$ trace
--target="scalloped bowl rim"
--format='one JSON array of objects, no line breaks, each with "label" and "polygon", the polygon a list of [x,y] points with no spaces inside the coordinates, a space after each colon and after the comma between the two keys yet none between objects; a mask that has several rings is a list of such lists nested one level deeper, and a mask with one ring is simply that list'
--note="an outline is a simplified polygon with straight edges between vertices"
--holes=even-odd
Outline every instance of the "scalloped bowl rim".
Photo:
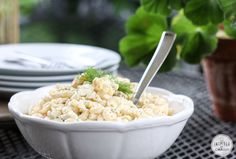
[{"label": "scalloped bowl rim", "polygon": [[126,131],[149,128],[154,127],[168,125],[173,125],[188,119],[192,114],[194,110],[194,105],[192,99],[184,95],[176,94],[164,89],[155,87],[148,87],[147,90],[149,91],[162,93],[167,95],[173,98],[179,98],[183,100],[184,105],[184,109],[171,116],[161,116],[150,118],[131,121],[127,122],[107,121],[85,121],[69,123],[59,122],[51,120],[43,119],[27,115],[19,111],[16,107],[19,103],[21,97],[28,96],[30,97],[39,92],[51,89],[54,85],[50,86],[42,87],[32,91],[25,91],[17,93],[11,97],[9,104],[8,102],[8,107],[10,112],[14,118],[24,123],[33,124],[51,129],[63,131],[118,131],[122,132]]}]

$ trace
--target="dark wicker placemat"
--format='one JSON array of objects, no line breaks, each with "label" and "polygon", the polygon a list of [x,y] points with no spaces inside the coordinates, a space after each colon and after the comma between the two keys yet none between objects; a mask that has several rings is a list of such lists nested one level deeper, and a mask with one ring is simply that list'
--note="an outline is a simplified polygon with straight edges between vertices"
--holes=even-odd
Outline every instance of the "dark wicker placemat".
[{"label": "dark wicker placemat", "polygon": [[[181,134],[173,145],[163,155],[158,158],[163,159],[175,158],[186,159],[209,159],[220,158],[213,153],[210,146],[211,141],[214,136],[221,133],[228,135],[233,140],[234,146],[233,150],[231,154],[226,157],[229,158],[236,159],[236,125],[232,123],[227,123],[220,121],[212,115],[211,105],[206,88],[205,83],[202,77],[196,77],[188,75],[184,73],[176,73],[172,72],[158,75],[158,77],[154,79],[151,85],[156,86],[167,89],[175,93],[182,94],[189,96],[194,100],[195,110],[193,116],[190,118]],[[28,145],[19,132],[17,128],[5,128],[0,130],[0,159],[44,159],[39,155]],[[141,77],[143,69],[134,69],[130,70],[124,69],[120,69],[120,74],[124,75],[134,81],[137,81]]]}]

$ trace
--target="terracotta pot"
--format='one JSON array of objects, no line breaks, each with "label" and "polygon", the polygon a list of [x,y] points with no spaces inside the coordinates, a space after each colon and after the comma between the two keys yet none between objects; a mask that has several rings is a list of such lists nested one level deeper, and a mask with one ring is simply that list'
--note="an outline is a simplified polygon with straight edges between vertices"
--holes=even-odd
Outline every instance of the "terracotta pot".
[{"label": "terracotta pot", "polygon": [[219,39],[218,47],[214,53],[203,60],[203,67],[208,88],[211,98],[213,102],[213,108],[214,112],[218,117],[224,121],[229,121],[236,122],[236,40]]}]

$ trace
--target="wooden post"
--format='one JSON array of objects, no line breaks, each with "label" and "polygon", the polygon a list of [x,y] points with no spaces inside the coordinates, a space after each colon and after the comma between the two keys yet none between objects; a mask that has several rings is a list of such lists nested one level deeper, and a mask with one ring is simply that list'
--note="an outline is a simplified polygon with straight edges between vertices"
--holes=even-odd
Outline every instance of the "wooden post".
[{"label": "wooden post", "polygon": [[0,44],[13,43],[17,43],[19,40],[19,9],[18,0],[0,0]]}]

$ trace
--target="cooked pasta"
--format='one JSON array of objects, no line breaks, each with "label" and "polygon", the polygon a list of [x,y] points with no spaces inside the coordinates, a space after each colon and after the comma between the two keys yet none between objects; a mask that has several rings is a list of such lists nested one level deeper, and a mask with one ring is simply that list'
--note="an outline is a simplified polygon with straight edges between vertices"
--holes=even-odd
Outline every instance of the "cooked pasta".
[{"label": "cooked pasta", "polygon": [[103,74],[103,75],[96,76],[90,79],[86,76],[86,72],[73,79],[75,80],[70,84],[59,84],[54,87],[49,93],[49,94],[42,99],[35,105],[31,107],[28,113],[29,115],[34,116],[41,118],[63,122],[97,121],[120,121],[124,122],[159,116],[166,116],[170,114],[170,110],[168,104],[168,100],[161,96],[148,93],[143,93],[137,105],[134,104],[131,99],[135,88],[136,83],[132,83],[127,79],[114,77],[110,75]]}]

